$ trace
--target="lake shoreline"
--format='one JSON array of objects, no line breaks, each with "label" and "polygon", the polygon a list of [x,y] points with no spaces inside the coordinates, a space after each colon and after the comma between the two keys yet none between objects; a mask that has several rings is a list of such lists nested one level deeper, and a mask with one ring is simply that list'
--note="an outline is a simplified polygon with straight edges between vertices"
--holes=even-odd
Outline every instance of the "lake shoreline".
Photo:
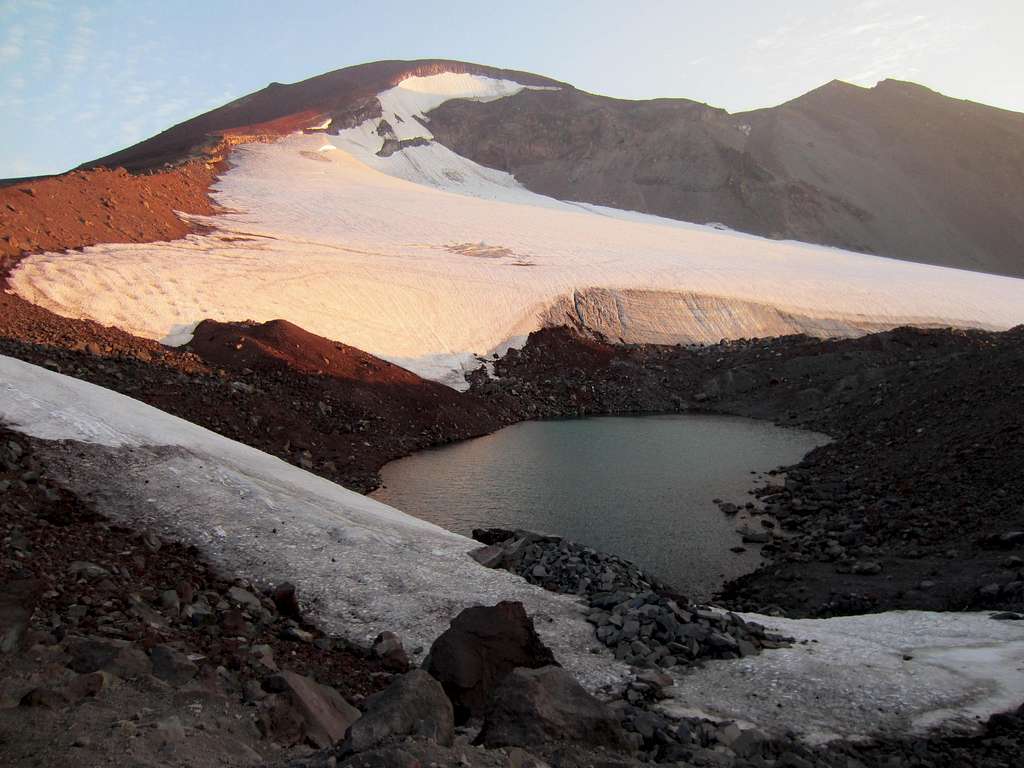
[{"label": "lake shoreline", "polygon": [[[829,438],[821,434],[782,428],[742,417],[700,414],[663,414],[643,416],[614,416],[521,422],[486,436],[398,459],[381,468],[382,485],[371,497],[464,536],[479,528],[525,529],[563,537],[636,561],[681,592],[697,600],[707,600],[729,580],[750,572],[763,563],[757,548],[772,537],[772,522],[758,514],[760,505],[750,491],[751,482],[799,459]],[[727,515],[713,501],[719,497],[750,500]]]}]

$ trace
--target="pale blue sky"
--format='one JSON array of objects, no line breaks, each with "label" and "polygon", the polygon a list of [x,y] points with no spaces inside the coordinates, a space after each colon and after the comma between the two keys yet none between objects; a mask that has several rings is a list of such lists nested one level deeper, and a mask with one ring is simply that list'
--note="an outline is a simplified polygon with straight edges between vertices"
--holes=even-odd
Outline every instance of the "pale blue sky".
[{"label": "pale blue sky", "polygon": [[274,81],[291,82],[347,65],[387,58],[446,57],[530,71],[564,80],[588,91],[624,98],[687,97],[736,111],[777,104],[837,77],[867,86],[887,77],[913,80],[951,95],[1024,112],[1024,0],[752,0],[615,2],[602,0],[520,0],[503,5],[451,0],[442,3],[293,0],[289,3],[273,2],[107,0],[100,2],[57,0],[0,0],[0,177],[57,172],[136,142],[174,124]]}]

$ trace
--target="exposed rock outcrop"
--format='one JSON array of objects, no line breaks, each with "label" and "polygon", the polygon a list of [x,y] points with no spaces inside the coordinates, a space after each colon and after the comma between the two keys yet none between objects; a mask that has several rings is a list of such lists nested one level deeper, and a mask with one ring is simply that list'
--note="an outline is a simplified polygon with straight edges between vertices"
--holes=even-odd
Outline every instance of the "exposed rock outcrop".
[{"label": "exposed rock outcrop", "polygon": [[517,667],[534,668],[556,664],[553,654],[540,640],[529,617],[521,603],[505,601],[493,606],[479,606],[465,609],[451,622],[451,626],[434,642],[423,668],[440,681],[454,708],[456,722],[465,722],[469,717],[482,715],[489,697],[505,676]]},{"label": "exposed rock outcrop", "polygon": [[914,83],[886,80],[869,89],[834,81],[779,106],[738,114],[684,99],[618,100],[565,87],[556,91],[527,91],[493,102],[450,101],[429,113],[431,131],[438,142],[479,163],[511,173],[530,190],[565,200],[582,201],[700,223],[719,222],[738,230],[770,237],[820,243],[909,260],[1019,276],[1024,275],[1024,192],[1019,182],[1024,169],[1024,115],[941,95]]}]

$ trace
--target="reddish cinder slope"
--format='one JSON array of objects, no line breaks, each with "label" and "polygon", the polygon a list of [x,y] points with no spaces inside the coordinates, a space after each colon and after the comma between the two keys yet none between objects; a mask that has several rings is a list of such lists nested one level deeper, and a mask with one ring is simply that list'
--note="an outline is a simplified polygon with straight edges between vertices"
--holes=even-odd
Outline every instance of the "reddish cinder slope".
[{"label": "reddish cinder slope", "polygon": [[313,400],[313,393],[322,403],[333,404],[330,417],[346,423],[368,419],[374,420],[374,437],[388,436],[394,444],[407,446],[406,451],[486,433],[515,419],[502,409],[473,395],[461,393],[355,348],[311,333],[287,321],[224,323],[208,320],[199,324],[187,349],[211,366],[240,374],[253,375],[262,380],[293,381],[296,396]]},{"label": "reddish cinder slope", "polygon": [[313,334],[290,322],[278,319],[259,324],[251,322],[235,322],[225,323],[209,320],[202,321],[196,328],[189,348],[211,364],[234,369],[249,368],[256,371],[287,369],[303,373],[370,383],[433,385],[450,392],[449,388],[428,382],[411,372],[353,347]]},{"label": "reddish cinder slope", "polygon": [[192,229],[174,213],[211,214],[216,210],[207,193],[234,144],[267,141],[330,120],[329,133],[381,112],[375,95],[410,76],[466,72],[516,80],[527,85],[561,85],[536,75],[448,60],[378,61],[338,70],[287,86],[277,83],[177,125],[134,146],[85,164],[78,170],[51,177],[29,180],[0,180],[0,280],[24,254],[74,249],[105,242],[147,242],[180,238]]},{"label": "reddish cinder slope", "polygon": [[191,162],[169,171],[135,176],[122,169],[99,169],[71,172],[63,175],[15,183],[0,187],[0,273],[4,272],[25,254],[73,249],[101,243],[146,242],[181,238],[192,228],[175,213],[212,214],[217,210],[206,193],[218,170],[213,163]]}]

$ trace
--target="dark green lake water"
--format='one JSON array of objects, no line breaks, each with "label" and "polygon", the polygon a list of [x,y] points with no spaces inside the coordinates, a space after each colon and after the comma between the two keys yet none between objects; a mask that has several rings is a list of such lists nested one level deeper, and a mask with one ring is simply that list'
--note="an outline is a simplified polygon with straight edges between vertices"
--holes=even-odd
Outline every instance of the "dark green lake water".
[{"label": "dark green lake water", "polygon": [[767,422],[731,417],[695,415],[612,417],[520,423],[481,438],[417,454],[388,464],[382,471],[383,485],[372,497],[466,536],[476,527],[518,527],[565,537],[631,559],[695,599],[707,599],[724,581],[755,569],[760,562],[757,545],[745,545],[749,551],[738,555],[728,550],[741,542],[736,530],[747,516],[726,517],[711,500],[717,498],[744,504],[762,472],[799,461],[807,452],[829,440],[821,434],[777,427]]}]

